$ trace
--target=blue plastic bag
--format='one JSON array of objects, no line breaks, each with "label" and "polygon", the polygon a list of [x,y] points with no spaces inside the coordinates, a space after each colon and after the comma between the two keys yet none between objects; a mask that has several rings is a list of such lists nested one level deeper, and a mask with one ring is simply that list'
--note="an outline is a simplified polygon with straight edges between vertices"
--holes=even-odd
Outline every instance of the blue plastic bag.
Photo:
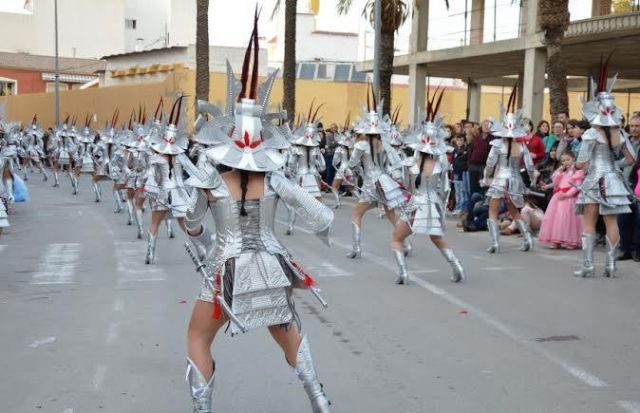
[{"label": "blue plastic bag", "polygon": [[14,199],[16,203],[21,202],[29,202],[29,192],[27,187],[23,180],[17,175],[13,175],[13,193]]}]

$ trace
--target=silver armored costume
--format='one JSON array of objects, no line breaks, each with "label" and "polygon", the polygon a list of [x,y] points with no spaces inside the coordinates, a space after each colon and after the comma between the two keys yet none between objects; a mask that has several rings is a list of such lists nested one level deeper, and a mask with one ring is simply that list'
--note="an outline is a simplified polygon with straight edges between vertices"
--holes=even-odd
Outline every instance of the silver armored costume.
[{"label": "silver armored costume", "polygon": [[[313,279],[292,259],[289,253],[277,239],[274,232],[274,222],[277,203],[282,201],[308,224],[311,230],[327,240],[333,217],[332,211],[300,187],[286,178],[283,171],[285,157],[281,151],[289,146],[287,132],[271,121],[286,118],[284,113],[266,114],[269,97],[277,72],[271,73],[263,85],[257,86],[257,69],[254,70],[250,88],[248,67],[252,49],[258,49],[257,11],[251,41],[246,53],[242,79],[244,83],[236,80],[227,62],[227,97],[225,111],[199,127],[195,140],[209,146],[202,158],[201,168],[188,171],[191,176],[186,183],[196,190],[187,218],[187,228],[191,234],[200,232],[191,240],[213,244],[205,229],[200,223],[207,211],[211,211],[216,229],[215,244],[202,273],[205,279],[198,299],[214,302],[214,317],[223,311],[229,320],[233,320],[231,327],[233,333],[266,326],[280,326],[287,328],[298,321],[291,295],[291,287],[308,288],[318,296]],[[329,402],[315,372],[307,337],[303,335],[298,349],[294,372],[303,385],[314,413],[329,413]],[[201,367],[188,358],[188,376],[195,413],[211,413],[215,370],[209,379],[201,373]],[[225,180],[225,175],[219,175],[215,167],[218,163],[234,169],[233,173],[248,181],[250,173],[263,173],[264,194],[256,199],[246,200],[246,184],[242,184],[242,199],[234,198]]]},{"label": "silver armored costume", "polygon": [[[354,141],[350,130],[348,130],[348,121],[346,126],[336,139],[337,146],[334,152],[334,156],[332,162],[335,171],[334,182],[337,180],[346,185],[353,186],[354,174],[349,166],[349,162],[354,146]],[[335,199],[334,208],[338,208],[341,206],[340,195],[334,188],[333,192]]]},{"label": "silver armored costume", "polygon": [[[583,116],[590,122],[591,126],[582,136],[582,143],[576,164],[586,165],[586,173],[576,204],[577,213],[582,214],[586,205],[597,203],[600,215],[617,215],[631,212],[630,207],[633,191],[627,186],[627,182],[615,161],[614,152],[617,148],[613,146],[612,139],[616,131],[619,138],[617,146],[622,149],[622,153],[627,152],[632,159],[636,156],[630,145],[628,138],[621,127],[623,115],[621,109],[615,105],[615,97],[612,91],[617,75],[610,79],[607,78],[607,61],[601,65],[597,83],[591,79],[591,95],[588,101],[581,99]],[[585,231],[582,235],[583,265],[573,274],[580,277],[593,276],[595,272],[594,253],[596,235]],[[613,241],[606,236],[606,258],[604,276],[613,278],[617,271],[617,249],[620,239]]]},{"label": "silver armored costume", "polygon": [[[411,233],[427,235],[433,237],[444,237],[446,207],[450,192],[450,184],[448,176],[450,168],[446,153],[453,149],[444,142],[448,135],[443,118],[437,114],[438,105],[434,103],[437,95],[436,91],[429,104],[425,119],[417,130],[406,138],[407,145],[414,150],[414,155],[411,159],[410,168],[413,190],[411,200],[403,210],[400,219],[407,223]],[[451,282],[461,282],[464,278],[464,269],[460,261],[456,256],[451,248],[447,247],[438,249],[452,269]],[[398,268],[397,284],[407,284],[409,277],[404,251],[393,250],[394,257]]]},{"label": "silver armored costume", "polygon": [[[23,143],[25,148],[26,154],[32,166],[34,163],[43,175],[43,180],[48,181],[48,175],[42,161],[45,156],[43,139],[44,131],[37,125],[37,116],[34,116],[31,124],[28,129]],[[25,178],[26,176],[26,169],[25,171]]]},{"label": "silver armored costume", "polygon": [[14,202],[13,191],[13,182],[9,158],[5,156],[0,151],[0,233],[3,228],[10,226],[7,213],[8,206]]},{"label": "silver armored costume", "polygon": [[[500,120],[494,127],[493,135],[503,139],[496,139],[490,142],[491,147],[484,171],[482,186],[489,186],[486,195],[492,199],[503,199],[507,202],[511,202],[516,208],[520,209],[524,207],[524,199],[527,189],[520,173],[521,164],[523,164],[530,177],[531,182],[535,182],[534,169],[532,158],[524,142],[517,139],[527,135],[525,128],[521,110],[515,112],[513,108],[515,104],[515,92],[512,93],[507,110],[501,106]],[[489,218],[487,222],[490,238],[490,245],[487,251],[491,253],[499,252],[499,237],[500,233],[499,224],[496,220]],[[523,238],[523,242],[520,248],[521,251],[530,251],[533,246],[533,236],[527,223],[521,219],[515,219],[516,224]],[[516,156],[512,156],[513,150],[516,146],[520,153]]]}]

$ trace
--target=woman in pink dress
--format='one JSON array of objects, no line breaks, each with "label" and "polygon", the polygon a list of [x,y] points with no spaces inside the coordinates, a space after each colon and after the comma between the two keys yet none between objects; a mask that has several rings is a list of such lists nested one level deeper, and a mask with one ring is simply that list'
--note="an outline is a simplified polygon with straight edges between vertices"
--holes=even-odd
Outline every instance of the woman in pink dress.
[{"label": "woman in pink dress", "polygon": [[576,169],[574,165],[576,156],[570,151],[561,154],[561,166],[553,173],[552,178],[554,189],[554,193],[550,201],[544,216],[538,238],[541,243],[549,244],[553,248],[563,248],[576,249],[581,247],[581,235],[583,231],[583,223],[581,217],[575,214],[575,206],[578,194],[578,189],[584,178],[584,172]]}]

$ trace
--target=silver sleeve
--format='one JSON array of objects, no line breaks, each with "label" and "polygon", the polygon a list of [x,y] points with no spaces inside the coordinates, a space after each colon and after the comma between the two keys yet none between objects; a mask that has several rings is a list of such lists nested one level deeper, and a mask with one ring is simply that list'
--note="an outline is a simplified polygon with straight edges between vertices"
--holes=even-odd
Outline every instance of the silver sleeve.
[{"label": "silver sleeve", "polygon": [[314,155],[316,159],[316,167],[320,173],[323,173],[326,169],[326,161],[322,153],[322,152],[318,149],[316,147]]},{"label": "silver sleeve", "polygon": [[585,163],[590,161],[592,157],[592,153],[594,149],[596,144],[595,140],[583,140],[580,149],[576,162],[579,163]]},{"label": "silver sleeve", "polygon": [[334,156],[332,160],[332,166],[333,166],[335,170],[339,170],[341,166],[342,158],[342,151],[338,150],[337,149],[334,153]]},{"label": "silver sleeve", "polygon": [[186,214],[185,221],[185,226],[189,232],[193,232],[199,228],[208,210],[208,198],[205,190],[197,188],[193,188],[189,201],[189,207]]},{"label": "silver sleeve", "polygon": [[353,151],[351,158],[348,161],[348,167],[351,168],[356,168],[360,163],[362,157],[365,152],[361,149],[357,148]]},{"label": "silver sleeve", "polygon": [[270,174],[270,185],[290,210],[294,211],[307,225],[312,231],[322,237],[326,236],[328,238],[329,231],[334,218],[333,211],[329,208],[310,195],[299,186],[294,184],[284,176],[283,172],[277,171]]}]

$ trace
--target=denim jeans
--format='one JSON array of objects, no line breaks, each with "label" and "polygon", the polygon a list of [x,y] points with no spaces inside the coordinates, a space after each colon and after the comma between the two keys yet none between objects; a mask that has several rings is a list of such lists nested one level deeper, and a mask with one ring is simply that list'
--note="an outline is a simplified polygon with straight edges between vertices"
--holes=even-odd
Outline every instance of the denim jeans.
[{"label": "denim jeans", "polygon": [[455,200],[455,210],[464,210],[469,198],[468,187],[468,171],[465,171],[456,175],[454,180]]}]

